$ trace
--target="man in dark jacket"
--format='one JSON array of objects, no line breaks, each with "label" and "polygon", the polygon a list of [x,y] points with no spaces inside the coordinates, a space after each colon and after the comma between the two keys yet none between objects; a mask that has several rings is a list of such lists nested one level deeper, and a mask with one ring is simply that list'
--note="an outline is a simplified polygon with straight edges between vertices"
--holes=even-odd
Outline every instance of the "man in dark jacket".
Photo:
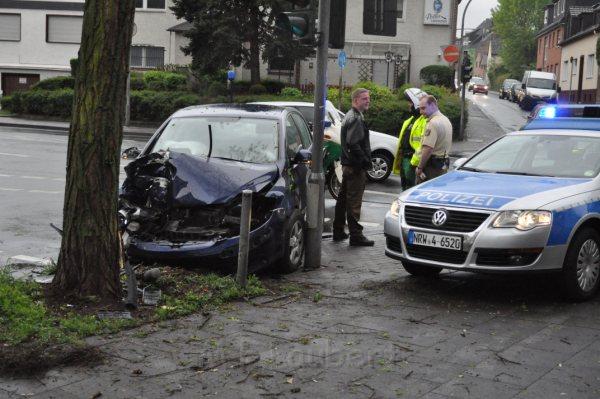
[{"label": "man in dark jacket", "polygon": [[343,171],[341,188],[336,202],[333,237],[334,241],[340,241],[349,238],[344,229],[347,220],[350,236],[350,246],[373,246],[374,242],[366,238],[362,233],[363,227],[359,224],[362,202],[366,181],[366,173],[371,167],[371,153],[369,137],[369,130],[364,120],[363,113],[369,108],[370,100],[369,90],[364,89],[356,89],[352,94],[352,109],[346,114],[341,126],[341,144],[342,148],[341,161]]}]

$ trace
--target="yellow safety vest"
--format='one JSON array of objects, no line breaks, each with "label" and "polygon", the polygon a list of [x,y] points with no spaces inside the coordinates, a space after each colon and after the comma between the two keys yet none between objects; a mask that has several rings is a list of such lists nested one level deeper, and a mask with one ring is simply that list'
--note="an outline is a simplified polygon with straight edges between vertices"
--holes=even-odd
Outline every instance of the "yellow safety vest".
[{"label": "yellow safety vest", "polygon": [[[421,139],[424,133],[427,122],[427,118],[421,115],[417,119],[414,123],[411,130],[409,140],[409,144],[415,151],[411,159],[411,165],[418,166],[420,160],[421,150]],[[404,122],[400,132],[393,172],[396,174],[400,174],[401,157],[402,159],[401,148],[402,138],[406,130],[415,117],[412,116]]]}]

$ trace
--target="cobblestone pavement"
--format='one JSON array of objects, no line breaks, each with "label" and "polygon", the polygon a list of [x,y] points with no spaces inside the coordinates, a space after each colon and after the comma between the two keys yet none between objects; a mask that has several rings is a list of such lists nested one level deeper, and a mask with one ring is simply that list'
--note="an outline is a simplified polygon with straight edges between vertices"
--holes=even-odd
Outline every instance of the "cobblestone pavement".
[{"label": "cobblestone pavement", "polygon": [[371,231],[377,245],[373,248],[350,248],[344,243],[324,242],[323,268],[312,272],[300,272],[279,278],[262,276],[267,285],[285,287],[290,291],[302,287],[302,295],[278,294],[235,304],[228,310],[208,315],[197,315],[159,325],[150,325],[111,336],[88,340],[106,354],[106,360],[100,365],[56,369],[37,379],[0,380],[0,398],[89,398],[102,396],[108,398],[195,398],[207,396],[230,398],[280,397],[285,398],[489,398],[600,398],[600,324],[599,299],[580,304],[565,303],[560,297],[555,279],[542,275],[509,277],[445,272],[436,280],[423,280],[408,276],[397,262],[383,256],[384,238],[379,232]]}]

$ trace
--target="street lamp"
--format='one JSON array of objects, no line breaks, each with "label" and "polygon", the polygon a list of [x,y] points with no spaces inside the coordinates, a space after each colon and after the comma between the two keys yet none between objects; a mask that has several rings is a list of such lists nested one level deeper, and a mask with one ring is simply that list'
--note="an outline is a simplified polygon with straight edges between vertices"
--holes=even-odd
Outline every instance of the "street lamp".
[{"label": "street lamp", "polygon": [[394,55],[392,52],[388,51],[385,52],[385,57],[387,64],[386,83],[386,87],[390,88],[389,87],[389,73],[390,63],[392,62]]}]

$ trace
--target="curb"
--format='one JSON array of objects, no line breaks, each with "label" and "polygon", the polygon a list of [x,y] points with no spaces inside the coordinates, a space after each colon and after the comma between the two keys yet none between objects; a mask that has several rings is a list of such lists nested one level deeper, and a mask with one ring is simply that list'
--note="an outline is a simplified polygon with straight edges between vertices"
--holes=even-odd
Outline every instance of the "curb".
[{"label": "curb", "polygon": [[[21,128],[38,130],[37,134],[38,133],[42,133],[67,135],[69,131],[69,127],[62,126],[50,125],[35,124],[24,122],[25,123],[3,122],[0,117],[0,127],[6,127]],[[151,132],[140,132],[128,131],[124,129],[123,138],[129,139],[140,140],[147,140],[154,134],[154,130]]]}]

